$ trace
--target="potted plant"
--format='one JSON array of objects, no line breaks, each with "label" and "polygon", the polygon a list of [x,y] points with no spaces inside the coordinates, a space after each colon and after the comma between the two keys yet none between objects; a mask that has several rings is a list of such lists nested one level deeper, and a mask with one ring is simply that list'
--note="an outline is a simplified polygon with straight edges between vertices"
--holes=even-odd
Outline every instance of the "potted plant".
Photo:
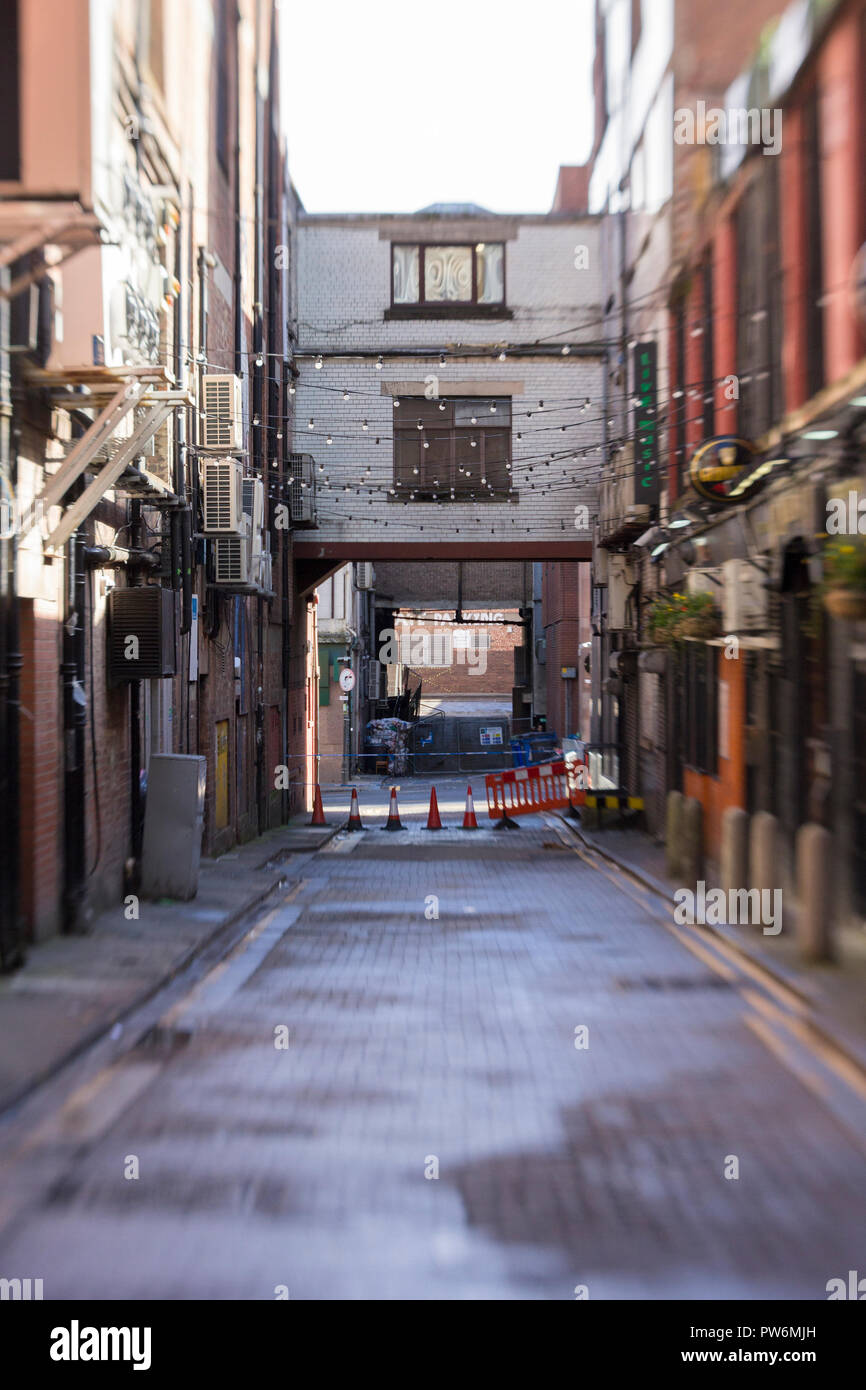
[{"label": "potted plant", "polygon": [[718,635],[720,630],[720,615],[711,595],[705,593],[697,594],[675,593],[669,596],[659,596],[654,600],[649,616],[649,630],[654,644],[676,649],[686,638],[708,640]]},{"label": "potted plant", "polygon": [[866,537],[854,536],[842,538],[834,538],[826,543],[823,554],[824,565],[823,598],[824,605],[833,617],[843,620],[854,621],[866,618]]}]

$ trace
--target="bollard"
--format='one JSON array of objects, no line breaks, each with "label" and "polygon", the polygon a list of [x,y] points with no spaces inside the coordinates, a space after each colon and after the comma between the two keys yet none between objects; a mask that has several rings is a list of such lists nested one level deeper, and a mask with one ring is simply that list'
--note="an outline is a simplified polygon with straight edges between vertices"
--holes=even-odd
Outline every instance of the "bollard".
[{"label": "bollard", "polygon": [[720,886],[727,895],[732,890],[749,887],[748,865],[749,857],[749,815],[742,807],[730,807],[725,810],[721,818]]},{"label": "bollard", "polygon": [[826,828],[814,823],[807,823],[799,828],[796,837],[796,867],[798,899],[796,918],[796,935],[800,954],[805,961],[813,963],[830,960],[832,956],[831,930],[833,879],[832,835]]},{"label": "bollard", "polygon": [[665,866],[667,875],[678,882],[681,875],[680,865],[681,861],[682,808],[685,799],[681,791],[672,791],[668,793],[666,806],[665,857]]},{"label": "bollard", "polygon": [[682,806],[680,842],[681,847],[679,868],[683,885],[694,889],[703,876],[702,807],[700,801],[695,798],[685,798]]},{"label": "bollard", "polygon": [[770,891],[779,886],[780,870],[777,849],[778,827],[777,817],[768,812],[761,811],[752,816],[749,834],[749,887],[763,892]]}]

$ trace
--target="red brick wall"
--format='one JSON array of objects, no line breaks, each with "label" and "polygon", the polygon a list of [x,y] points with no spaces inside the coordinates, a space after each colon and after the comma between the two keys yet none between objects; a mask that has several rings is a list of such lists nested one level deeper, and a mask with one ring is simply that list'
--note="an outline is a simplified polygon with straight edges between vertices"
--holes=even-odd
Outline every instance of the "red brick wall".
[{"label": "red brick wall", "polygon": [[[397,618],[397,632],[407,634],[422,632],[430,633],[431,645],[434,632],[466,633],[472,646],[469,652],[454,650],[452,663],[445,667],[412,665],[413,686],[421,678],[423,696],[465,695],[470,697],[495,696],[510,700],[514,681],[514,649],[523,645],[523,627],[519,625],[519,612],[515,610],[501,610],[502,619],[513,619],[510,632],[508,624],[447,624],[436,620],[429,613],[426,618]],[[486,669],[482,674],[478,655],[480,649],[479,642],[482,634],[486,634],[489,644],[486,654]],[[479,662],[475,669],[465,660],[468,654]],[[453,617],[453,610],[436,610],[443,613]]]}]

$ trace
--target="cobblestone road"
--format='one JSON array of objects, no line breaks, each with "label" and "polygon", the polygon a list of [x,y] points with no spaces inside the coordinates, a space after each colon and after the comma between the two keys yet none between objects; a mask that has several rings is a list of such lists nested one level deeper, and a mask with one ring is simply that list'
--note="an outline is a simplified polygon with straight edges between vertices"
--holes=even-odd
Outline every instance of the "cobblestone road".
[{"label": "cobblestone road", "polygon": [[[566,832],[536,816],[514,833],[423,832],[416,818],[427,797],[413,790],[416,824],[395,836],[382,833],[385,791],[379,791],[379,821],[361,836],[337,836],[286,890],[236,952],[168,1013],[156,1033],[72,1095],[63,1111],[46,1116],[4,1178],[7,1220],[0,1236],[0,1275],[44,1277],[47,1298],[273,1298],[279,1285],[294,1299],[573,1299],[579,1285],[595,1298],[824,1298],[827,1280],[866,1267],[864,1165],[856,1108],[834,1103],[838,1079],[785,1028],[785,1003],[716,957],[694,928],[696,955],[633,890],[574,854]],[[463,785],[439,797],[453,824]]]}]

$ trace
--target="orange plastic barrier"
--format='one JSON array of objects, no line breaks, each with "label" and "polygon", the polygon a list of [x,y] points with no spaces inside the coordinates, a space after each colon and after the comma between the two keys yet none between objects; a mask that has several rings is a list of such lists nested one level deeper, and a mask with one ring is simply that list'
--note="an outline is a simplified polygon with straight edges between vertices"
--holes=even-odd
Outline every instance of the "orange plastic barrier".
[{"label": "orange plastic barrier", "polygon": [[565,761],[559,760],[552,763],[515,769],[485,777],[489,817],[494,820],[507,820],[517,816],[566,807],[571,803]]}]

